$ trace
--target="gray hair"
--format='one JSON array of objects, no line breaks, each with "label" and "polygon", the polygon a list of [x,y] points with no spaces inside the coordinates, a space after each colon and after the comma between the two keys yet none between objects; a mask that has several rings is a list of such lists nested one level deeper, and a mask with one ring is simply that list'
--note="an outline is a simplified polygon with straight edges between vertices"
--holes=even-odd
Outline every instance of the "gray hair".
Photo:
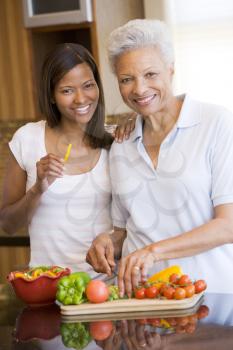
[{"label": "gray hair", "polygon": [[144,47],[153,46],[159,48],[165,63],[170,64],[174,63],[174,52],[172,40],[168,28],[164,22],[158,20],[136,19],[128,22],[124,25],[115,29],[111,33],[109,37],[108,44],[108,54],[109,62],[113,72],[115,72],[115,66],[117,58],[122,54],[127,51],[128,51]]}]

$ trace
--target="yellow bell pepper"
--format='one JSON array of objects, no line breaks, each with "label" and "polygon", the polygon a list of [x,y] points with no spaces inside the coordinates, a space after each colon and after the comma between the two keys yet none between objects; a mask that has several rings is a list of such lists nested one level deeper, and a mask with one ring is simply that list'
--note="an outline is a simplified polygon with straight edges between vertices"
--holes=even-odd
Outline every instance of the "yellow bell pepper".
[{"label": "yellow bell pepper", "polygon": [[184,273],[183,272],[180,266],[176,265],[172,266],[171,266],[163,270],[162,270],[155,274],[150,277],[149,278],[147,281],[148,283],[152,283],[156,285],[158,284],[158,288],[162,283],[168,283],[169,281],[169,277],[174,273],[180,276]]}]

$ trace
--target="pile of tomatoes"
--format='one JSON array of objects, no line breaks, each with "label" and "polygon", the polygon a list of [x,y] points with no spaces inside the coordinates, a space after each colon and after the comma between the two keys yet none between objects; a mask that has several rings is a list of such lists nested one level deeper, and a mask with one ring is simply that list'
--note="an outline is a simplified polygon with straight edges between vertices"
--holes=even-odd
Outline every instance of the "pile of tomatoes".
[{"label": "pile of tomatoes", "polygon": [[203,291],[208,287],[205,281],[201,279],[193,282],[188,275],[184,274],[180,276],[174,273],[170,275],[168,283],[160,283],[148,284],[146,283],[142,285],[135,289],[134,294],[135,294],[135,298],[140,299],[148,298],[152,299],[155,298],[159,298],[174,299],[179,300],[192,297],[195,294],[199,293]]}]

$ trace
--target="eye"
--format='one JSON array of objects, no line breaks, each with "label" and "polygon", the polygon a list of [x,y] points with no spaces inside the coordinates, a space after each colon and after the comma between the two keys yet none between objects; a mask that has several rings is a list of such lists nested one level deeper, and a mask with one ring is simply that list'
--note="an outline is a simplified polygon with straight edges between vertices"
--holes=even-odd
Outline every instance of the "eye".
[{"label": "eye", "polygon": [[126,84],[132,81],[132,78],[128,77],[120,79],[120,83],[122,84]]},{"label": "eye", "polygon": [[153,78],[154,78],[159,74],[155,72],[147,72],[146,74],[146,78],[150,78],[148,79]]},{"label": "eye", "polygon": [[68,95],[73,93],[73,89],[71,88],[65,88],[61,90],[62,94]]},{"label": "eye", "polygon": [[84,88],[89,89],[95,88],[96,87],[96,83],[94,82],[89,82],[85,84],[84,83]]}]

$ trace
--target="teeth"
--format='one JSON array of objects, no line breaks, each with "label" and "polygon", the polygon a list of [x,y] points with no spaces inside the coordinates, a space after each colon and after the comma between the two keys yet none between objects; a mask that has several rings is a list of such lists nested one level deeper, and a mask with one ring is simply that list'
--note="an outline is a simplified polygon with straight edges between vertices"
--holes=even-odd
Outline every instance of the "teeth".
[{"label": "teeth", "polygon": [[152,96],[145,97],[143,98],[139,98],[135,100],[137,103],[142,105],[145,104],[149,103],[154,97],[156,95],[152,95]]},{"label": "teeth", "polygon": [[86,105],[88,106],[76,108],[75,111],[78,113],[82,113],[80,114],[84,113],[83,114],[87,112],[90,106],[91,105]]}]

